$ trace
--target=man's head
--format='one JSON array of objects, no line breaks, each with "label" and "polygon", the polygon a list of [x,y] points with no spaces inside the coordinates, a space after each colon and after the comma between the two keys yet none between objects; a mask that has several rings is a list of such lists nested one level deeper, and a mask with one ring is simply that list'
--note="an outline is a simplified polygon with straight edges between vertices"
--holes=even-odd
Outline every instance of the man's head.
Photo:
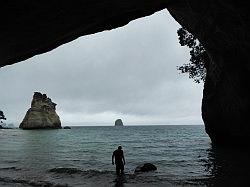
[{"label": "man's head", "polygon": [[122,146],[118,146],[118,149],[121,150],[122,148]]}]

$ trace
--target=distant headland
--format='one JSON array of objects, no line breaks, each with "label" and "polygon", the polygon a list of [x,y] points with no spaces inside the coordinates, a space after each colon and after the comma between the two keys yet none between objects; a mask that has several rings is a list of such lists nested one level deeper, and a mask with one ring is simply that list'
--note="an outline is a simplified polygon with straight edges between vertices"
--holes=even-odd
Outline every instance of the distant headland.
[{"label": "distant headland", "polygon": [[115,122],[115,126],[124,126],[122,120],[121,119],[117,119]]},{"label": "distant headland", "polygon": [[56,103],[52,102],[52,100],[45,94],[43,94],[39,92],[34,92],[33,98],[31,103],[31,107],[27,112],[24,118],[19,127],[19,128],[24,129],[55,129],[62,128],[60,119],[56,112]]}]

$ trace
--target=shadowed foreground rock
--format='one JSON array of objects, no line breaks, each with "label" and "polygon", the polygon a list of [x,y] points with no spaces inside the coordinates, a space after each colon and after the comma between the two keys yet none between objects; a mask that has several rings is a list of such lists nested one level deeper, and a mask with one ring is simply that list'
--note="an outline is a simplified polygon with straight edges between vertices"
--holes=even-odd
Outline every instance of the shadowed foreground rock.
[{"label": "shadowed foreground rock", "polygon": [[56,112],[56,104],[51,101],[52,100],[45,95],[47,94],[42,94],[38,92],[35,92],[33,96],[33,101],[32,99],[31,107],[27,112],[22,122],[19,127],[19,128],[26,129],[54,129],[61,128],[61,123],[59,117]]},{"label": "shadowed foreground rock", "polygon": [[154,171],[157,170],[157,167],[154,165],[150,163],[145,163],[141,165],[136,167],[135,169],[135,173],[142,172]]}]

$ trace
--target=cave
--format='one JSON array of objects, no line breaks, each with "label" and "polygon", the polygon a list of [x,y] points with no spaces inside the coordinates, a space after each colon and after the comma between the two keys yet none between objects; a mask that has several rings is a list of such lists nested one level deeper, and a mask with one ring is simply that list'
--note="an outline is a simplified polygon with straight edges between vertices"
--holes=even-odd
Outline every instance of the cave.
[{"label": "cave", "polygon": [[207,0],[203,1],[195,0],[186,1],[176,0],[160,0],[116,1],[112,0],[108,1],[101,0],[97,1],[90,0],[73,2],[65,1],[38,2],[29,0],[21,1],[5,1],[0,3],[1,14],[0,45],[0,67],[13,64],[29,58],[36,55],[49,51],[63,44],[71,41],[81,36],[112,29],[123,26],[135,19],[153,14],[153,13],[167,8],[170,13],[177,22],[198,38],[205,48],[209,56],[209,64],[207,70],[207,75],[203,91],[202,110],[202,116],[207,134],[215,145],[234,145],[238,146],[249,145],[250,131],[248,114],[250,113],[249,79],[250,63],[247,52],[249,48],[249,39],[248,31],[250,28],[250,14],[248,10],[249,6],[246,1]]}]

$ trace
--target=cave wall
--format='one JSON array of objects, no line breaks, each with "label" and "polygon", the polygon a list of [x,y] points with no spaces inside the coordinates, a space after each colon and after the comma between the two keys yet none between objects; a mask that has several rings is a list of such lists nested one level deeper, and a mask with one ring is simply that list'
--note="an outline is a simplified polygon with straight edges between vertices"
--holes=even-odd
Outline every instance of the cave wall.
[{"label": "cave wall", "polygon": [[137,18],[149,15],[157,11],[167,8],[171,14],[181,25],[185,27],[201,41],[209,54],[210,60],[206,81],[204,87],[202,106],[202,115],[205,125],[206,131],[215,144],[231,145],[234,144],[238,145],[249,144],[250,132],[250,107],[249,82],[250,64],[248,56],[250,37],[248,33],[250,26],[250,18],[247,1],[217,0],[139,0],[135,1],[129,0],[96,0],[74,1],[65,1],[53,0],[48,3],[43,1],[34,1],[28,0],[20,1],[15,0],[0,2],[0,15],[1,19],[0,30],[0,67],[18,62],[26,59],[38,54],[46,52],[75,39],[83,35],[89,34],[111,29],[122,26]]},{"label": "cave wall", "polygon": [[184,26],[200,40],[205,47],[210,57],[210,61],[203,93],[202,110],[202,116],[206,127],[206,131],[214,144],[221,145],[235,145],[239,146],[244,145],[250,145],[250,97],[249,93],[250,83],[250,60],[248,56],[250,38],[248,33],[250,26],[250,14],[248,10],[249,7],[246,1],[211,0],[207,1],[191,0],[193,1],[183,1],[176,6],[170,7],[168,9],[173,17]]}]

